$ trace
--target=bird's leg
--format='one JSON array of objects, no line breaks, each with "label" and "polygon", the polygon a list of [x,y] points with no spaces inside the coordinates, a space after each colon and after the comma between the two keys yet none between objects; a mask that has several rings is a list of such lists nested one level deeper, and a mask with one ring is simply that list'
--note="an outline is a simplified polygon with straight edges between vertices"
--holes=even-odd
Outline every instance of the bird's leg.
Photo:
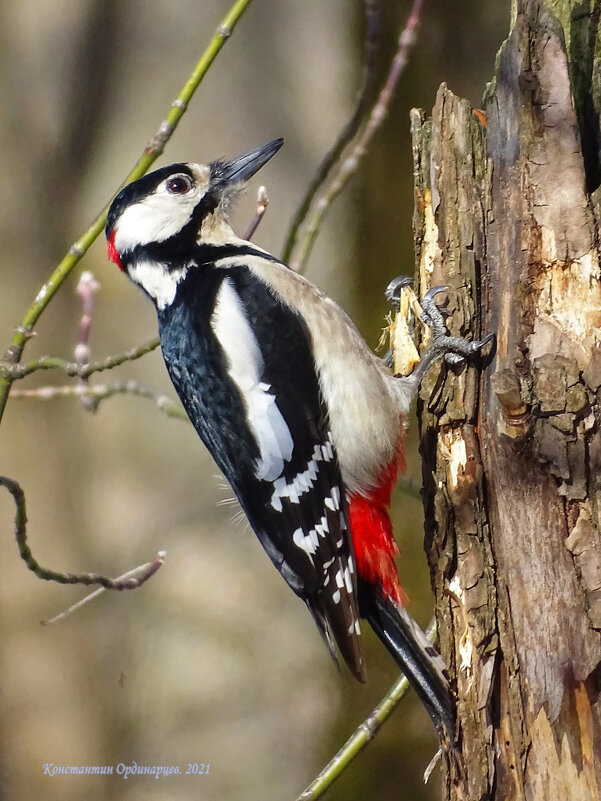
[{"label": "bird's leg", "polygon": [[[462,337],[449,336],[442,314],[434,301],[436,295],[447,290],[446,286],[438,286],[430,289],[420,302],[412,305],[413,310],[422,323],[430,330],[432,338],[431,343],[410,375],[411,379],[419,385],[434,362],[442,358],[450,365],[456,365],[481,353],[482,349],[489,343],[494,341],[495,337],[494,333],[489,334],[481,340],[469,341]],[[408,290],[411,279],[402,276],[393,280],[389,285],[386,291],[386,297],[397,312],[401,309],[401,293]]]}]

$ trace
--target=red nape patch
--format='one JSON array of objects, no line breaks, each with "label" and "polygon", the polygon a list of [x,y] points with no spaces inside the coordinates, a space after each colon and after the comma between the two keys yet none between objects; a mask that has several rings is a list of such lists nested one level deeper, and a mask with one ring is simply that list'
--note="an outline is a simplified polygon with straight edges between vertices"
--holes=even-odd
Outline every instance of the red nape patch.
[{"label": "red nape patch", "polygon": [[123,269],[120,257],[114,243],[115,237],[115,233],[114,229],[110,234],[108,238],[107,245],[107,251],[109,259],[117,265],[119,269],[123,271]]},{"label": "red nape patch", "polygon": [[358,574],[366,582],[380,586],[385,595],[400,604],[404,604],[406,597],[400,584],[394,558],[399,552],[388,511],[391,499],[391,493],[396,483],[399,469],[398,463],[391,463],[382,473],[377,489],[366,496],[350,495],[349,518]]}]

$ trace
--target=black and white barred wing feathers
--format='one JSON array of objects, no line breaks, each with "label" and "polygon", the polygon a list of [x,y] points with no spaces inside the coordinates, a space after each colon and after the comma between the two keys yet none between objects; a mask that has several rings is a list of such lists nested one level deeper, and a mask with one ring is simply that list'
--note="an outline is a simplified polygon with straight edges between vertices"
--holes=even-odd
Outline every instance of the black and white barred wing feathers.
[{"label": "black and white barred wing feathers", "polygon": [[[307,604],[334,657],[336,644],[355,677],[366,679],[360,635],[355,569],[344,489],[311,354],[310,334],[301,319],[243,264],[229,257],[224,268],[217,259],[210,271],[212,281],[218,280],[211,294],[214,299],[205,338],[209,343],[207,361],[215,375],[210,381],[223,381],[221,421],[208,423],[201,399],[182,399],[193,422],[235,492],[262,545],[289,585]],[[207,297],[206,288],[186,286],[187,279],[178,290],[199,292],[198,297]],[[198,388],[202,381],[176,381],[170,368],[178,392],[193,384]],[[189,276],[197,282],[202,268]],[[212,403],[208,406],[215,409],[215,386]],[[196,346],[188,351],[198,353]]]},{"label": "black and white barred wing feathers", "polygon": [[[334,655],[334,639],[354,673],[364,679],[353,555],[343,486],[312,359],[309,334],[299,317],[244,267],[231,266],[221,285],[212,319],[213,330],[227,356],[228,373],[245,398],[249,421],[260,452],[253,475],[239,496],[251,523],[268,553],[290,585],[306,602]],[[260,492],[255,485],[258,478],[260,482]]]}]

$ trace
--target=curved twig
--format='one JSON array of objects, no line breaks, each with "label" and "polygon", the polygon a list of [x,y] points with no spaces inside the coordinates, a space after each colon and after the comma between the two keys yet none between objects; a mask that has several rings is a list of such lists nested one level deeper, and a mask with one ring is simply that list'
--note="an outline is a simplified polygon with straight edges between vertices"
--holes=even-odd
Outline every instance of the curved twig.
[{"label": "curved twig", "polygon": [[103,360],[82,364],[66,360],[59,357],[49,356],[43,356],[24,363],[14,364],[0,363],[0,372],[9,376],[11,381],[21,379],[39,370],[58,369],[73,377],[86,378],[95,373],[112,369],[126,362],[138,359],[160,346],[160,339],[156,337],[142,344],[120,354],[108,357]]},{"label": "curved twig", "polygon": [[297,245],[298,255],[292,256],[286,263],[296,272],[303,272],[323,220],[333,201],[340,193],[349,179],[356,171],[367,150],[369,143],[385,119],[399,78],[407,62],[410,50],[415,40],[415,31],[419,22],[424,0],[414,0],[410,15],[399,37],[396,52],[383,86],[365,124],[357,132],[353,142],[349,143],[350,153],[347,157],[342,152],[337,161],[337,168],[330,183],[323,192],[311,205],[313,212],[310,217],[308,208],[305,220],[301,221],[305,226],[303,235]]},{"label": "curved twig", "polygon": [[172,418],[184,420],[189,422],[188,416],[181,405],[167,396],[133,380],[128,380],[106,385],[97,384],[91,385],[68,385],[39,387],[34,389],[14,390],[12,396],[16,399],[29,398],[27,399],[50,400],[60,397],[75,397],[89,400],[88,407],[90,411],[96,411],[102,401],[111,397],[128,394],[152,400],[160,411]]},{"label": "curved twig", "polygon": [[164,564],[164,552],[159,552],[154,560],[133,570],[116,579],[112,579],[97,573],[64,573],[42,567],[34,557],[27,541],[26,528],[27,520],[25,494],[18,482],[5,476],[0,476],[0,486],[4,486],[12,495],[16,506],[15,525],[15,536],[18,546],[20,555],[28,567],[38,578],[63,584],[76,584],[91,585],[98,584],[106,589],[122,591],[136,589],[149,579]]},{"label": "curved twig", "polygon": [[282,261],[288,265],[298,241],[300,228],[305,221],[316,196],[343,152],[356,135],[363,121],[376,86],[376,65],[380,42],[380,27],[381,15],[380,0],[364,0],[365,28],[363,70],[363,78],[354,112],[341,130],[335,143],[322,160],[295,213],[289,228],[282,254]]}]

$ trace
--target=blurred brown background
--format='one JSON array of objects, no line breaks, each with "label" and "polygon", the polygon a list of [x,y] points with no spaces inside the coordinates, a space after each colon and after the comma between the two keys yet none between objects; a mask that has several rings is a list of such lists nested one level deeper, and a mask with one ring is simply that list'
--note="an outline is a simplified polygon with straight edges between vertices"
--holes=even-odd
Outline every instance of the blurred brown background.
[{"label": "blurred brown background", "polygon": [[[1,493],[0,799],[122,799],[293,800],[397,677],[395,665],[368,634],[370,683],[360,688],[336,673],[306,610],[274,571],[246,525],[233,524],[231,507],[216,504],[228,494],[192,429],[185,423],[165,418],[149,401],[117,396],[91,415],[75,400],[10,400],[1,430],[1,472],[19,480],[27,492],[30,542],[41,563],[63,570],[97,570],[115,576],[167,549],[167,564],[145,587],[133,593],[106,594],[71,618],[48,628],[38,624],[84,595],[86,590],[41,582],[19,560],[12,532],[14,510],[8,494]],[[51,268],[116,189],[163,116],[227,8],[230,0],[53,0],[24,0],[0,6],[0,124],[2,277],[0,335],[5,343]],[[210,72],[160,163],[231,156],[280,135],[287,145],[261,175],[272,201],[256,240],[278,254],[287,225],[307,180],[348,114],[359,81],[362,40],[362,4],[339,0],[256,0]],[[308,275],[344,304],[374,347],[386,308],[381,294],[391,277],[412,270],[412,194],[408,110],[413,106],[431,107],[440,81],[478,105],[509,23],[508,0],[458,0],[454,3],[427,2],[418,40],[388,120],[362,170],[332,212],[312,258]],[[414,698],[406,698],[382,733],[328,795],[328,799],[437,799],[437,771],[425,789],[420,778],[436,747],[431,724]],[[94,359],[121,351],[155,335],[154,310],[107,261],[102,240],[81,264],[101,281],[91,341]],[[396,531],[403,550],[401,573],[414,615],[425,625],[432,611],[423,551],[420,503],[396,495]],[[80,310],[75,292],[79,269],[43,317],[27,353],[72,356]],[[114,765],[132,762],[154,765],[212,764],[209,777],[44,776],[42,765]],[[173,395],[158,353],[94,381],[131,377]],[[382,68],[410,6],[405,1],[387,4]],[[253,211],[257,180],[235,213],[236,226],[241,233]],[[63,383],[62,375],[46,373],[19,387]],[[409,474],[420,477],[415,440],[410,438]]]}]

